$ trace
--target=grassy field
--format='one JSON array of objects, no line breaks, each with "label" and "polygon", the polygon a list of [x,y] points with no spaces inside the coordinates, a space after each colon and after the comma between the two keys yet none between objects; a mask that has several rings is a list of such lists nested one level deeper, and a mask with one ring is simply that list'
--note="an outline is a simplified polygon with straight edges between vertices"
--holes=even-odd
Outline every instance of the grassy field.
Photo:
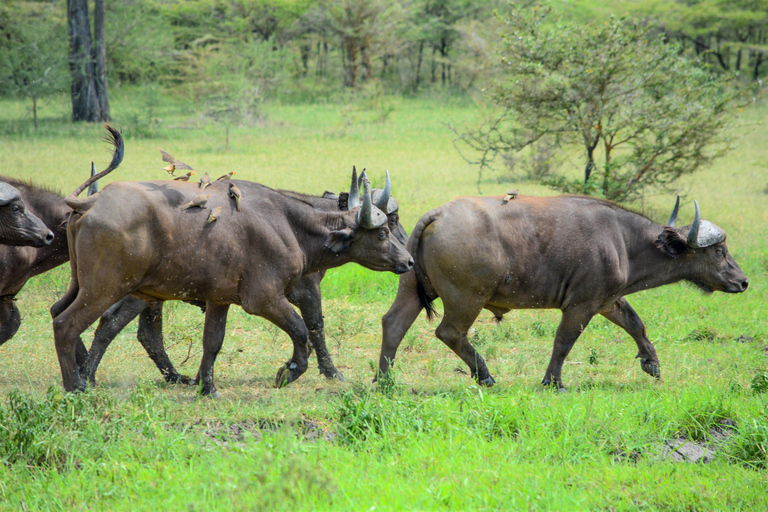
[{"label": "grassy field", "polygon": [[[275,371],[292,352],[289,338],[269,323],[233,307],[216,370],[221,400],[198,399],[194,388],[166,385],[135,338],[135,323],[118,337],[100,365],[98,388],[76,396],[63,394],[47,309],[68,286],[68,264],[31,281],[18,298],[24,322],[16,337],[0,348],[0,510],[257,509],[292,510],[573,509],[763,510],[768,508],[768,381],[768,288],[768,164],[765,159],[768,136],[760,122],[768,113],[766,104],[744,111],[744,139],[728,157],[679,184],[686,197],[679,224],[692,220],[692,199],[698,199],[703,216],[727,230],[729,249],[751,282],[742,295],[703,295],[684,283],[639,293],[628,298],[645,322],[662,364],[662,379],[658,383],[640,371],[633,339],[601,317],[591,322],[566,361],[563,377],[569,392],[555,393],[540,388],[560,314],[555,311],[513,311],[497,326],[489,312],[482,315],[471,337],[499,384],[480,390],[465,372],[465,365],[433,336],[434,326],[419,318],[400,346],[393,387],[379,388],[371,384],[380,344],[380,319],[394,298],[398,278],[349,265],[329,272],[323,286],[328,347],[346,382],[324,380],[311,360],[309,372],[285,389],[273,389]],[[443,97],[416,99],[357,97],[343,104],[265,105],[260,120],[227,131],[197,115],[193,107],[154,91],[115,90],[111,95],[113,115],[126,134],[126,159],[107,180],[163,179],[158,146],[214,176],[236,169],[238,178],[311,193],[345,190],[353,164],[367,168],[375,185],[383,183],[384,169],[390,170],[404,225],[409,232],[422,213],[457,196],[478,194],[478,170],[461,160],[445,122],[472,123],[483,108],[467,98]],[[102,169],[108,161],[99,126],[69,125],[64,98],[45,104],[39,133],[34,134],[22,104],[0,101],[0,174],[32,179],[68,193],[87,177],[91,159]],[[203,318],[195,307],[170,302],[165,309],[165,337],[170,356],[182,373],[195,374],[200,359]],[[514,180],[502,169],[479,182],[484,195],[519,188],[522,194],[553,194],[542,187]],[[663,456],[671,440],[710,451],[709,463],[679,463]],[[666,220],[675,198],[656,194],[637,206],[656,221]]]}]

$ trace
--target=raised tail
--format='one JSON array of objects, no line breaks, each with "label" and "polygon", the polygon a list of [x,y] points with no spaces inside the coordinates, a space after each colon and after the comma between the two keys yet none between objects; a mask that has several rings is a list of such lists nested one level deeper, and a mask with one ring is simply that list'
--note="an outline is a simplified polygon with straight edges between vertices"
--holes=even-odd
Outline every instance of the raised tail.
[{"label": "raised tail", "polygon": [[439,316],[432,302],[438,297],[433,293],[434,297],[431,297],[427,289],[429,279],[422,266],[423,256],[421,248],[421,238],[424,231],[427,227],[439,217],[440,211],[432,211],[422,217],[417,223],[409,239],[409,251],[414,259],[414,269],[416,280],[416,289],[419,301],[422,306],[426,311],[428,322]]},{"label": "raised tail", "polygon": [[69,195],[67,199],[76,198],[79,194],[93,183],[104,177],[119,166],[123,159],[124,155],[124,142],[120,131],[108,124],[104,124],[107,131],[103,139],[114,147],[112,160],[106,169],[97,174],[93,175],[89,178]]}]

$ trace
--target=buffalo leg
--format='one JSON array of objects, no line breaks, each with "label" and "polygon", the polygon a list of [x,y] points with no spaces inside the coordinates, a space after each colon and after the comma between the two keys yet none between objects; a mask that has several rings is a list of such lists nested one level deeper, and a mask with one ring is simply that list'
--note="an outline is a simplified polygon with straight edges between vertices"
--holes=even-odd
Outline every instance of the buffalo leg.
[{"label": "buffalo leg", "polygon": [[380,356],[378,376],[386,375],[390,366],[394,361],[396,353],[403,338],[423,308],[416,293],[416,284],[414,273],[410,272],[400,278],[397,295],[392,305],[382,319],[382,344]]},{"label": "buffalo leg", "polygon": [[203,354],[198,375],[200,383],[200,394],[204,396],[209,395],[214,398],[220,396],[214,385],[214,366],[216,358],[222,346],[225,333],[226,323],[229,306],[228,304],[213,304],[209,302],[206,305],[205,322],[203,338]]},{"label": "buffalo leg", "polygon": [[191,379],[185,375],[179,374],[173,365],[164,349],[164,343],[162,331],[162,312],[163,302],[154,302],[149,304],[146,308],[142,310],[139,316],[139,324],[137,333],[137,337],[140,342],[165,378],[166,382],[174,384],[191,384]]},{"label": "buffalo leg", "polygon": [[93,341],[89,351],[90,359],[90,368],[88,378],[91,385],[95,384],[95,374],[106,350],[118,333],[122,331],[146,306],[145,302],[131,296],[127,296],[122,300],[110,307],[99,320],[99,324],[95,332]]},{"label": "buffalo leg", "polygon": [[78,294],[77,298],[65,309],[53,319],[53,326],[55,346],[62,373],[63,384],[66,391],[73,391],[84,390],[86,386],[86,379],[80,374],[83,368],[87,369],[87,352],[80,336],[85,329],[96,321],[108,308],[113,303],[91,298],[85,300]]},{"label": "buffalo leg", "polygon": [[307,347],[308,335],[306,326],[303,319],[291,306],[287,300],[284,298],[276,303],[266,305],[262,304],[258,312],[250,308],[244,308],[248,313],[258,314],[276,325],[290,336],[294,348],[292,358],[278,369],[275,382],[277,387],[283,387],[299,378],[307,369],[308,365],[307,356],[308,358]]},{"label": "buffalo leg", "polygon": [[644,324],[636,312],[624,298],[620,298],[607,309],[600,313],[610,321],[623,329],[635,340],[638,348],[638,353],[636,357],[640,359],[641,367],[643,371],[657,378],[660,378],[660,365],[656,353],[655,348],[648,338]]},{"label": "buffalo leg", "polygon": [[472,307],[465,304],[458,305],[444,299],[444,317],[435,331],[435,335],[442,341],[467,364],[470,369],[472,377],[480,384],[486,386],[493,386],[495,382],[488,369],[484,360],[468,340],[466,335],[482,309],[482,305]]},{"label": "buffalo leg", "polygon": [[315,351],[318,363],[318,368],[321,374],[330,379],[344,380],[343,375],[336,369],[326,345],[321,293],[319,284],[322,275],[318,273],[303,278],[291,292],[288,296],[288,300],[299,308],[308,332],[308,338],[311,346]]},{"label": "buffalo leg", "polygon": [[11,339],[17,332],[21,324],[21,316],[18,308],[13,300],[4,300],[0,302],[0,345]]},{"label": "buffalo leg", "polygon": [[559,389],[564,389],[561,378],[561,372],[564,361],[577,339],[590,322],[593,314],[580,308],[571,308],[563,311],[561,322],[557,330],[554,343],[552,355],[549,364],[542,382],[544,386],[555,386]]}]

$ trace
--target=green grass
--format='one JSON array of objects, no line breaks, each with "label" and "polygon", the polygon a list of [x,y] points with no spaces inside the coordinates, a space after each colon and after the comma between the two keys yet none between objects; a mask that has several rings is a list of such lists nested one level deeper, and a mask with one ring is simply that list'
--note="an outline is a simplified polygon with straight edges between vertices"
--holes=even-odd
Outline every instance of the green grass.
[{"label": "green grass", "polygon": [[[329,272],[323,286],[328,347],[347,382],[329,382],[317,374],[315,362],[300,380],[281,390],[272,388],[274,373],[292,351],[288,337],[267,322],[232,307],[217,370],[218,401],[196,399],[195,389],[166,385],[136,340],[135,322],[115,340],[99,368],[99,388],[80,395],[63,395],[47,309],[68,286],[68,265],[32,280],[18,297],[24,323],[15,338],[0,349],[0,509],[98,509],[245,509],[340,510],[465,509],[634,510],[766,509],[768,396],[754,379],[768,371],[768,325],[766,321],[768,261],[768,166],[765,162],[766,135],[760,126],[746,133],[737,151],[681,183],[679,189],[700,203],[703,216],[727,230],[729,249],[750,280],[750,289],[742,295],[703,295],[682,283],[636,294],[628,298],[645,322],[660,357],[663,379],[657,383],[640,371],[632,338],[602,318],[595,318],[570,353],[562,375],[570,391],[556,394],[539,388],[560,314],[555,311],[512,311],[499,326],[483,313],[471,336],[499,384],[491,389],[478,389],[466,373],[465,365],[433,336],[435,326],[419,318],[400,346],[393,387],[378,389],[370,383],[378,357],[381,317],[394,299],[398,278],[349,265]],[[409,232],[422,213],[459,195],[477,195],[477,171],[457,155],[444,122],[473,122],[478,116],[475,103],[461,98],[389,99],[351,98],[347,104],[264,105],[260,122],[230,129],[229,149],[225,148],[224,127],[201,120],[193,106],[158,93],[150,116],[145,91],[117,90],[112,93],[113,116],[126,133],[126,160],[107,180],[164,179],[157,146],[213,175],[235,169],[241,178],[311,193],[347,188],[351,166],[367,167],[375,185],[389,168],[405,227]],[[69,193],[87,177],[91,159],[102,169],[108,161],[99,126],[68,124],[65,98],[49,101],[36,135],[21,104],[0,100],[0,173],[37,181]],[[203,317],[195,307],[169,302],[165,309],[165,334],[169,355],[183,373],[195,374],[200,357]],[[680,464],[658,460],[662,441],[680,437],[707,442],[725,419],[736,423],[731,436],[710,464]],[[553,194],[541,186],[507,180],[503,171],[483,176],[482,193],[497,194],[516,187],[524,194]],[[661,222],[669,215],[673,197],[651,196],[639,207]],[[762,103],[743,113],[748,123],[759,123],[768,111]],[[691,221],[690,203],[681,212],[681,224]]]}]

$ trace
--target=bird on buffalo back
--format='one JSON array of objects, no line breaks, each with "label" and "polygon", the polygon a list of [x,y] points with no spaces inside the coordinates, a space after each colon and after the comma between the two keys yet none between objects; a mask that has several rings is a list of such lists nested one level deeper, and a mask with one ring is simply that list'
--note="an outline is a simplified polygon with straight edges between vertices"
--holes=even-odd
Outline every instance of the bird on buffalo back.
[{"label": "bird on buffalo back", "polygon": [[211,181],[211,179],[207,171],[200,180],[199,183],[199,187],[202,191],[203,190],[208,186],[210,185]]},{"label": "bird on buffalo back", "polygon": [[193,200],[186,204],[180,207],[181,210],[185,210],[189,208],[196,207],[203,209],[207,207],[205,205],[211,194],[197,194]]},{"label": "bird on buffalo back", "polygon": [[191,176],[192,176],[196,173],[193,171],[191,171],[186,174],[181,176],[174,177],[173,180],[178,181],[185,181],[185,182],[189,180]]},{"label": "bird on buffalo back", "polygon": [[222,210],[222,206],[217,206],[212,209],[206,221],[206,224],[208,224],[218,220],[220,214]]},{"label": "bird on buffalo back", "polygon": [[241,206],[240,202],[241,200],[242,194],[240,190],[235,183],[230,183],[229,188],[229,196],[235,200],[236,208],[239,213],[241,210]]},{"label": "bird on buffalo back", "polygon": [[219,177],[216,181],[224,180],[228,180],[229,179],[235,174],[236,174],[236,171],[232,171],[228,173]]}]

